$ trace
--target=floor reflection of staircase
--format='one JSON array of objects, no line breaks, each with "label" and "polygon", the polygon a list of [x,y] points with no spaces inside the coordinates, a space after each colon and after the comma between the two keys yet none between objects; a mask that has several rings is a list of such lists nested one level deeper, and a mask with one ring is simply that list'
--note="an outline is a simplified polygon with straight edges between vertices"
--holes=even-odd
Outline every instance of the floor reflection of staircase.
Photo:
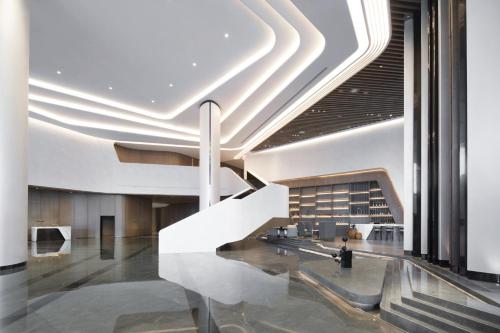
[{"label": "floor reflection of staircase", "polygon": [[485,303],[480,301],[431,274],[415,266],[404,260],[395,260],[388,263],[384,284],[384,291],[382,301],[380,305],[382,318],[400,328],[409,332],[500,332],[500,308]]}]

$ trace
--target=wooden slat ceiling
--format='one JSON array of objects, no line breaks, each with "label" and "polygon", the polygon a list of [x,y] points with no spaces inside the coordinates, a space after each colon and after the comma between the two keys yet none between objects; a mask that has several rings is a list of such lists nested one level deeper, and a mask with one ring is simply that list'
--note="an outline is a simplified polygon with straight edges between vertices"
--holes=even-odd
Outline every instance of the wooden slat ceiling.
[{"label": "wooden slat ceiling", "polygon": [[420,0],[391,0],[392,35],[390,42],[387,48],[377,59],[282,128],[255,148],[254,151],[261,150],[349,129],[403,116],[403,34],[404,18],[413,11],[419,11],[420,5]]}]

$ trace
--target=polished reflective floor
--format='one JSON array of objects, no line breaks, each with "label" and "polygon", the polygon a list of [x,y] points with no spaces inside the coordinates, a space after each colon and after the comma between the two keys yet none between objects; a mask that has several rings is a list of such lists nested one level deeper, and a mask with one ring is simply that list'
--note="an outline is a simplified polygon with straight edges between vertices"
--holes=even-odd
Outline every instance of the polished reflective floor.
[{"label": "polished reflective floor", "polygon": [[[383,240],[360,240],[350,239],[349,242],[349,247],[354,250],[362,252],[374,253],[379,254],[391,256],[404,256],[403,241]],[[325,246],[337,248],[341,248],[344,244],[341,237],[336,237],[335,241],[324,241]]]},{"label": "polished reflective floor", "polygon": [[26,269],[14,273],[0,275],[0,332],[295,332],[390,332],[396,330],[381,321],[373,314],[350,308],[341,301],[331,297],[303,278],[298,271],[299,262],[319,258],[309,254],[299,254],[254,241],[241,250],[222,251],[217,255],[177,255],[157,256],[157,238],[130,238],[102,240],[77,240],[67,243],[62,242],[40,243],[30,248],[30,258]]}]

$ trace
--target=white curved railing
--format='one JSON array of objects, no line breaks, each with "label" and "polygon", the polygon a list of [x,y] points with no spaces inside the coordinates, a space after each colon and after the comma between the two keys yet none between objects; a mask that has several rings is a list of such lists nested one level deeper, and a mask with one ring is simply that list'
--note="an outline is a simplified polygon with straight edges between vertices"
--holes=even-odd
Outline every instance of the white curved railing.
[{"label": "white curved railing", "polygon": [[209,252],[215,252],[217,248],[225,244],[243,239],[273,218],[288,218],[288,187],[272,183],[241,199],[236,199],[237,194],[161,230],[159,234],[159,254],[178,253]]}]

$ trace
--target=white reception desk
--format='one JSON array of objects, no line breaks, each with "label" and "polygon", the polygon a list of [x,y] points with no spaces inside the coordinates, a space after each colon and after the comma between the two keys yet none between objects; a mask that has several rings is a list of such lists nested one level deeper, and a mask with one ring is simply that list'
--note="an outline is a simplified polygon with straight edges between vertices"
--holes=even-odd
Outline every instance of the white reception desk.
[{"label": "white reception desk", "polygon": [[59,231],[66,241],[67,240],[71,240],[71,226],[35,226],[31,228],[31,239],[32,243],[37,241],[38,230],[43,229],[55,229],[59,230]]}]

